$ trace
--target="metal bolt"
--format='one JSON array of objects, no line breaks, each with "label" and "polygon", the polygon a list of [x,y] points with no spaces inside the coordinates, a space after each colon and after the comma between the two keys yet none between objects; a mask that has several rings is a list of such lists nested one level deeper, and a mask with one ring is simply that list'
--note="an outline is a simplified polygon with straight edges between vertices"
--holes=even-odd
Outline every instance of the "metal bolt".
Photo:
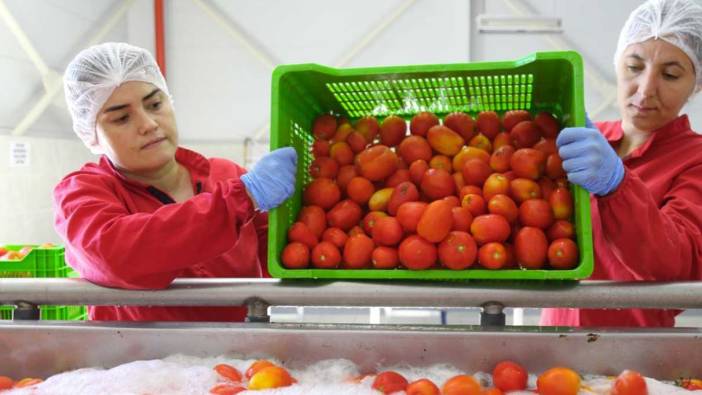
[{"label": "metal bolt", "polygon": [[505,326],[506,321],[504,311],[504,305],[498,302],[487,302],[481,306],[482,308],[480,321],[482,326]]},{"label": "metal bolt", "polygon": [[21,301],[16,303],[15,308],[13,312],[13,320],[40,320],[40,313],[39,306],[31,303]]},{"label": "metal bolt", "polygon": [[271,305],[262,299],[258,298],[250,298],[245,301],[248,310],[247,313],[246,322],[270,322],[270,317],[268,314],[268,307]]}]

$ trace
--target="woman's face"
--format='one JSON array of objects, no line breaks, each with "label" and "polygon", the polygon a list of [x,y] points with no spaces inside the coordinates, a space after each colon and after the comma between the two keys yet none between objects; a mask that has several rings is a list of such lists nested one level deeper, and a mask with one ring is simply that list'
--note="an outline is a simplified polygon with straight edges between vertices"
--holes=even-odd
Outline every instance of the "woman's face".
[{"label": "woman's face", "polygon": [[632,127],[639,131],[646,132],[651,132],[663,126],[677,118],[682,108],[694,91],[696,78],[693,64],[687,55],[677,47],[661,39],[650,39],[646,41],[628,46],[619,60],[616,68],[618,92],[618,104],[625,130]]},{"label": "woman's face", "polygon": [[116,88],[97,115],[96,125],[98,142],[108,157],[118,169],[135,174],[147,174],[157,171],[174,160],[178,141],[174,113],[169,99],[164,92],[149,83],[137,81],[128,81]]}]

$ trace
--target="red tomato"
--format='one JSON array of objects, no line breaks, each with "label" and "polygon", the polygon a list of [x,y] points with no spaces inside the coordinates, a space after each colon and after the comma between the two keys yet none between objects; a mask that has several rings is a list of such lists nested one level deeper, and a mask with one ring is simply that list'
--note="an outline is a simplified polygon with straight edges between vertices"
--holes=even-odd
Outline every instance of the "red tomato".
[{"label": "red tomato", "polygon": [[520,365],[514,362],[508,360],[499,362],[495,367],[492,374],[494,385],[502,391],[509,391],[522,390],[526,389],[528,377],[526,370]]},{"label": "red tomato", "polygon": [[616,379],[613,384],[611,391],[611,395],[648,395],[647,386],[645,381],[641,374],[635,371],[629,370],[624,370]]},{"label": "red tomato", "polygon": [[209,391],[211,394],[222,395],[234,395],[247,389],[238,384],[220,383],[212,387]]},{"label": "red tomato", "polygon": [[10,377],[4,376],[0,376],[0,390],[4,390],[13,388],[14,384],[14,382]]},{"label": "red tomato", "polygon": [[388,394],[399,391],[404,391],[408,385],[408,381],[404,377],[398,373],[393,371],[385,371],[378,374],[375,379],[372,385],[372,388],[382,392],[385,394]]},{"label": "red tomato", "polygon": [[226,364],[219,364],[214,367],[215,371],[220,375],[234,382],[240,382],[242,377],[241,373],[234,367],[230,365]]}]

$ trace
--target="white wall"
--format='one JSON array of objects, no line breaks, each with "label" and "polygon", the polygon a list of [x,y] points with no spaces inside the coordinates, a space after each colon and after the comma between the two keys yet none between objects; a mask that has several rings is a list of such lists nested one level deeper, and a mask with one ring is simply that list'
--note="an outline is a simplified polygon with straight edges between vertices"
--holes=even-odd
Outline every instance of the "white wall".
[{"label": "white wall", "polygon": [[[78,168],[84,163],[91,160],[92,156],[79,141],[63,139],[50,139],[35,137],[12,138],[0,135],[0,179],[2,183],[0,190],[0,244],[33,244],[47,242],[59,242],[60,240],[53,230],[52,200],[51,199],[53,186],[66,174]],[[9,144],[14,141],[28,143],[30,147],[30,165],[25,167],[10,167]]]},{"label": "white wall", "polygon": [[[184,139],[203,140],[267,136],[270,113],[270,85],[272,68],[277,64],[312,63],[343,67],[461,62],[468,60],[469,2],[462,0],[427,1],[387,0],[364,0],[327,2],[319,0],[304,1],[268,0],[264,1],[180,1],[168,3],[166,56],[168,61],[168,80],[176,102],[180,127]],[[212,18],[206,10],[223,13],[220,18]],[[378,33],[368,40],[369,34],[379,29]]]}]

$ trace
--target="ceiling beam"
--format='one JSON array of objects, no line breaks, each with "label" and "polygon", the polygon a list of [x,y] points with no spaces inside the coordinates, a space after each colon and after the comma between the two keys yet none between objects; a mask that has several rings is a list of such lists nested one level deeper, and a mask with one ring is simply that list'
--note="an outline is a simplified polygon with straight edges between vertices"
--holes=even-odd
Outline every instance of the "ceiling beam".
[{"label": "ceiling beam", "polygon": [[[47,73],[45,74],[49,78],[42,78],[45,85],[45,92],[32,108],[28,111],[13,130],[10,135],[17,136],[21,136],[34,124],[52,102],[58,93],[63,91],[63,87],[61,75],[47,68]],[[100,30],[95,33],[82,47],[88,47],[99,43],[114,27],[122,18],[135,0],[122,0],[115,10],[110,12],[110,16],[101,26]]]}]

